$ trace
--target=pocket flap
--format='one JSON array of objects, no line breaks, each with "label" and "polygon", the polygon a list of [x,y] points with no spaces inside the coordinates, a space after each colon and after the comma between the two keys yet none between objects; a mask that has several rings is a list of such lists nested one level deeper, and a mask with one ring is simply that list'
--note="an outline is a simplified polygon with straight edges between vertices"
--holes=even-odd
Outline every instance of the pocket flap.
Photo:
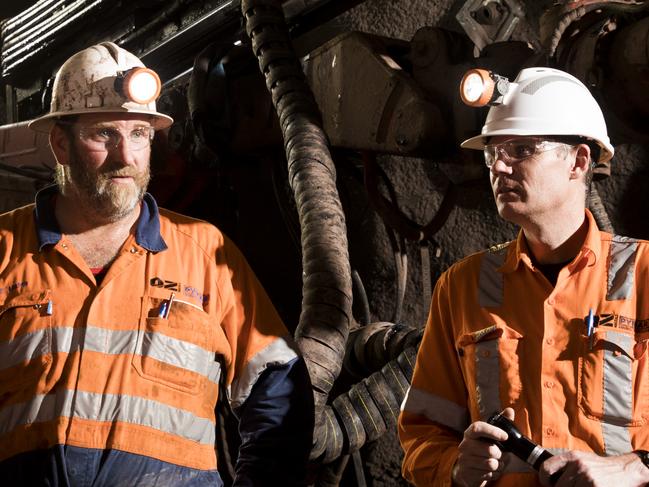
[{"label": "pocket flap", "polygon": [[24,292],[8,296],[6,300],[0,304],[0,315],[7,310],[13,308],[26,306],[41,305],[46,304],[50,297],[50,290],[46,290],[39,292]]},{"label": "pocket flap", "polygon": [[472,344],[490,340],[494,340],[499,338],[514,339],[522,339],[522,334],[515,330],[505,325],[494,324],[488,327],[480,329],[476,331],[464,334],[459,337],[457,341],[457,347],[463,347]]},{"label": "pocket flap", "polygon": [[634,358],[634,353],[635,339],[633,335],[615,330],[597,330],[595,333],[595,348],[603,348],[611,350],[619,350],[632,359]]}]

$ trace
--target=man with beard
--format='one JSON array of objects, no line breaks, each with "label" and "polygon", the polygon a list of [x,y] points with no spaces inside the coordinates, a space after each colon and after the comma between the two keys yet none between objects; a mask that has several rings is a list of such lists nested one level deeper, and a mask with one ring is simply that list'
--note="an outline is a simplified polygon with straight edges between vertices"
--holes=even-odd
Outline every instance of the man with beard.
[{"label": "man with beard", "polygon": [[155,110],[160,80],[132,54],[107,41],[74,54],[56,74],[50,113],[30,123],[34,130],[49,131],[51,146],[57,161],[56,185],[38,192],[35,204],[0,215],[0,476],[7,485],[92,486],[223,486],[217,464],[217,400],[222,391],[239,420],[241,444],[235,466],[235,486],[303,485],[312,441],[313,415],[311,390],[306,367],[282,322],[242,255],[228,238],[210,224],[161,209],[146,191],[150,176],[151,143],[155,131],[169,127],[173,119]]},{"label": "man with beard", "polygon": [[[415,485],[500,486],[572,485],[637,487],[649,483],[649,371],[649,300],[643,298],[642,285],[649,279],[648,242],[616,236],[599,230],[592,214],[585,207],[594,163],[609,161],[613,155],[602,112],[585,85],[569,74],[551,68],[530,68],[522,70],[497,105],[491,107],[481,134],[464,142],[462,147],[483,150],[498,213],[503,218],[520,226],[518,239],[462,259],[443,274],[437,282],[410,389],[402,405],[398,430],[405,453],[403,475]],[[488,418],[502,411],[528,437],[555,455],[541,463],[539,472],[497,446],[508,438],[507,432],[489,423]],[[533,466],[543,450],[536,448],[525,460]]]}]

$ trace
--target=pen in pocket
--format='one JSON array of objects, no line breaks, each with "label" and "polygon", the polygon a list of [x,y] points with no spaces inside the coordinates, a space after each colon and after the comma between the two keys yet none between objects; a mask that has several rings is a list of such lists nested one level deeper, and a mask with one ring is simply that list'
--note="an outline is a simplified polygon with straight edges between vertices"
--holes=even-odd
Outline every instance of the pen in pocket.
[{"label": "pen in pocket", "polygon": [[594,342],[594,317],[592,308],[590,308],[588,315],[586,318],[586,324],[587,334],[589,341],[589,350],[592,351]]},{"label": "pen in pocket", "polygon": [[170,310],[175,298],[175,293],[172,292],[169,299],[162,302],[159,309],[158,316],[160,318],[164,319],[168,319],[169,314]]}]

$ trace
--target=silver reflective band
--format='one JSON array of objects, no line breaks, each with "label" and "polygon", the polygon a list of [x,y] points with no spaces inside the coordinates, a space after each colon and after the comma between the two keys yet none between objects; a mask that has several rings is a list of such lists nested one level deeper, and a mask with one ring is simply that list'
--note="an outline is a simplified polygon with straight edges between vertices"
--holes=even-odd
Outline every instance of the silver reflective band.
[{"label": "silver reflective band", "polygon": [[607,284],[607,294],[606,298],[608,301],[628,299],[631,295],[633,289],[635,268],[635,261],[638,244],[636,240],[615,235],[612,239],[609,254],[609,264]]},{"label": "silver reflective band", "polygon": [[194,413],[147,398],[127,395],[103,394],[85,391],[59,389],[47,395],[38,395],[24,403],[17,403],[0,410],[0,434],[5,434],[20,426],[54,421],[62,417],[77,418],[98,422],[119,422],[147,427],[204,445],[215,445],[215,423],[208,418],[199,417]]},{"label": "silver reflective band", "polygon": [[545,450],[544,448],[539,445],[536,445],[533,450],[530,454],[526,461],[528,464],[533,466],[536,462],[540,456]]},{"label": "silver reflective band", "polygon": [[297,347],[290,336],[279,337],[272,342],[250,359],[241,372],[238,378],[234,379],[227,391],[233,409],[240,407],[248,397],[254,385],[259,377],[268,367],[285,364],[298,357],[296,351]]},{"label": "silver reflective band", "polygon": [[468,409],[437,395],[431,393],[411,386],[406,394],[401,406],[401,411],[406,411],[412,414],[420,414],[435,422],[461,433],[469,426],[471,422]]},{"label": "silver reflective band", "polygon": [[507,246],[495,251],[487,251],[482,256],[479,278],[478,300],[481,307],[497,307],[502,305],[504,294],[504,276],[496,270],[504,264],[507,253]]},{"label": "silver reflective band", "polygon": [[118,330],[102,328],[89,325],[85,328],[60,327],[37,331],[19,336],[10,341],[0,343],[0,370],[5,369],[50,353],[72,353],[83,350],[109,355],[135,355],[152,358],[170,365],[187,370],[205,377],[212,382],[218,384],[220,376],[220,363],[214,360],[214,353],[195,344],[160,334],[148,332],[139,333],[138,330]]}]

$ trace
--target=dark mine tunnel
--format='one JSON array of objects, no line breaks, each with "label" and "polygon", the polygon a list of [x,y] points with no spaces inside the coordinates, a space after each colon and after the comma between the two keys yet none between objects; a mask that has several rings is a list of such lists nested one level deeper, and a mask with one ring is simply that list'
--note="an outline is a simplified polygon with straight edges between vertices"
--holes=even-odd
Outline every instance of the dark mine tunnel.
[{"label": "dark mine tunnel", "polygon": [[[305,486],[411,486],[402,475],[403,450],[399,441],[397,419],[408,389],[437,281],[450,266],[470,255],[516,239],[520,228],[499,216],[482,151],[461,149],[461,142],[480,133],[489,107],[467,107],[460,98],[460,82],[468,69],[483,68],[512,83],[523,67],[547,67],[565,71],[581,81],[601,108],[615,153],[611,160],[595,162],[587,205],[601,231],[649,240],[649,160],[649,1],[415,0],[35,0],[0,6],[0,214],[34,203],[36,194],[59,178],[53,151],[57,138],[27,125],[47,114],[58,93],[54,77],[69,56],[104,41],[131,52],[158,75],[161,89],[155,110],[174,119],[150,137],[150,192],[159,207],[213,224],[240,249],[305,360],[312,387],[303,406],[316,416]],[[45,333],[50,347],[78,347],[65,353],[45,352],[37,363],[46,369],[38,384],[17,391],[0,386],[0,424],[18,420],[17,406],[31,394],[46,398],[99,369],[64,370],[64,354],[101,369],[90,337],[70,331],[64,340],[51,328],[29,323],[23,308],[32,306],[56,321],[56,300],[24,301],[19,288],[39,279],[43,288],[28,291],[48,296],[50,277],[62,272],[48,268],[23,275],[11,268],[14,258],[6,232],[18,232],[0,220],[0,384],[23,372],[11,350],[16,324],[25,319],[29,334]],[[272,334],[273,319],[267,329],[233,337],[230,329],[206,332],[206,341],[230,340],[232,357],[212,359],[223,375],[204,386],[219,396],[213,436],[220,478],[226,486],[236,484],[238,450],[250,432],[239,430],[237,398],[260,392],[237,377],[249,357],[238,356],[236,346],[260,347]],[[147,315],[144,302],[170,297],[165,306],[197,318],[187,336],[196,348],[203,307],[225,308],[219,286],[217,304],[199,284],[157,274],[143,289],[151,295],[137,298],[136,329],[166,317]],[[634,376],[646,381],[633,394],[642,395],[634,450],[649,446],[649,368],[646,350],[649,331],[637,328],[649,318],[633,311],[636,341],[628,347],[611,344],[612,353],[629,358]],[[10,471],[14,456],[32,448],[18,434],[0,426],[0,475]],[[146,404],[167,401],[182,410],[181,393],[191,397],[197,390],[160,379],[152,388]],[[99,328],[101,314],[92,303],[99,290],[83,294],[83,311],[65,329]],[[218,485],[167,479],[156,483],[74,483],[70,471],[50,485]],[[162,358],[152,367],[127,358],[122,363],[138,372],[129,387],[150,373],[173,375]],[[23,436],[44,435],[35,448],[50,448],[40,410],[31,411]],[[156,346],[155,334],[139,331],[134,347]],[[165,346],[185,340],[184,330],[170,330]],[[201,240],[190,229],[168,241]],[[107,435],[114,445],[129,444],[118,430]],[[17,265],[40,259],[39,251],[17,260]],[[76,439],[71,421],[57,430]],[[192,246],[188,266],[203,262]],[[525,424],[539,441],[532,413]],[[246,292],[243,285],[229,290],[235,300]],[[267,479],[242,485],[284,485]],[[161,269],[182,269],[186,262],[176,261]],[[70,445],[104,448],[94,440]],[[121,302],[115,314],[128,321]],[[90,270],[74,279],[92,281]],[[215,276],[200,269],[201,282]],[[191,303],[172,305],[183,294]],[[635,285],[649,277],[637,271]],[[118,130],[115,147],[127,138]],[[174,463],[172,454],[153,457]],[[192,468],[206,468],[201,462],[186,462]],[[24,377],[36,372],[30,361]],[[220,268],[219,254],[209,265]],[[70,405],[82,401],[74,392]],[[131,258],[142,250],[133,244]],[[267,312],[260,299],[258,313]]]}]

